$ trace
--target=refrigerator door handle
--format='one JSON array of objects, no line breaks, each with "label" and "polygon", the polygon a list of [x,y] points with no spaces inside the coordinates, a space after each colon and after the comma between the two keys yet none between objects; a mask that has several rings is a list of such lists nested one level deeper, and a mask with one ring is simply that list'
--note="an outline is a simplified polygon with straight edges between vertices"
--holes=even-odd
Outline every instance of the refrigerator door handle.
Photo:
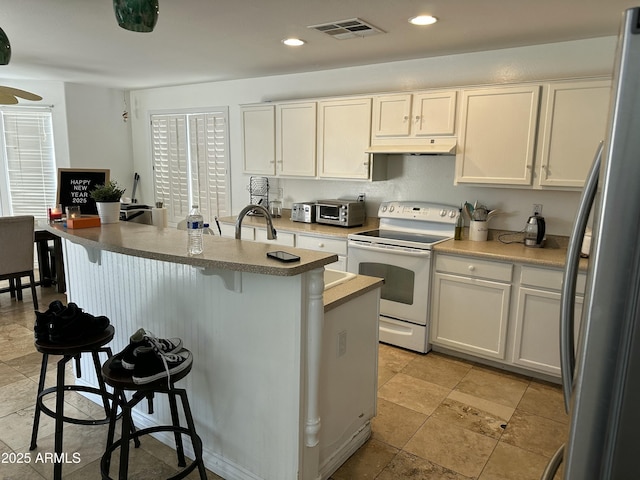
[{"label": "refrigerator door handle", "polygon": [[569,413],[573,384],[575,365],[574,332],[575,314],[575,300],[577,276],[582,242],[591,210],[593,205],[597,188],[603,149],[603,142],[600,142],[596,152],[595,157],[587,178],[578,209],[576,220],[572,230],[568,247],[561,296],[560,323],[560,356],[562,383],[566,411]]}]

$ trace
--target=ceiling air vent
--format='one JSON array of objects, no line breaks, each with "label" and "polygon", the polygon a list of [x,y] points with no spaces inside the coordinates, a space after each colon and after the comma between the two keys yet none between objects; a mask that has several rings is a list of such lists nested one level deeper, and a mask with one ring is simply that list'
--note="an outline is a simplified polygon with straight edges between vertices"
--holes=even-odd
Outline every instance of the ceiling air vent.
[{"label": "ceiling air vent", "polygon": [[306,27],[320,32],[340,40],[363,37],[383,33],[385,32],[362,20],[357,18],[344,20],[311,26]]}]

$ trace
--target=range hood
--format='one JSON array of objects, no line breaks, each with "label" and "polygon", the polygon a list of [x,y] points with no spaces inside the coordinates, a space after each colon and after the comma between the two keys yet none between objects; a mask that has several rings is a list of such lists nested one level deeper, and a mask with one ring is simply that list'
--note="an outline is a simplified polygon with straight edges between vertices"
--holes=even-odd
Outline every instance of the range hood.
[{"label": "range hood", "polygon": [[410,143],[405,143],[408,139],[402,139],[403,142],[391,143],[392,141],[388,140],[390,143],[386,144],[380,144],[380,141],[366,149],[364,153],[403,154],[432,155],[455,155],[457,142],[455,138],[443,138],[439,139],[416,139],[410,140]]}]

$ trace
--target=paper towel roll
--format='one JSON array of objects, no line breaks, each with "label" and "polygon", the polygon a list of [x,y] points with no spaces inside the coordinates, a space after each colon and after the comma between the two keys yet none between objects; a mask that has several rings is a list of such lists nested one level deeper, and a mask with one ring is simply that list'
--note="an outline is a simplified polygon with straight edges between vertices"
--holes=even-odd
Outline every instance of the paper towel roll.
[{"label": "paper towel roll", "polygon": [[154,226],[162,228],[167,228],[167,221],[168,217],[167,213],[167,209],[163,207],[162,208],[152,207],[152,222]]}]

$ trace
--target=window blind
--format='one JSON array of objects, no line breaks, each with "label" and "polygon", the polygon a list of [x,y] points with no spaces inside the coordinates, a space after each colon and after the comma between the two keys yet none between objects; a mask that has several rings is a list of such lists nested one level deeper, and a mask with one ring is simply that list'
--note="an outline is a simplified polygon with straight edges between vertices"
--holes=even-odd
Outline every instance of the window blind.
[{"label": "window blind", "polygon": [[32,215],[38,219],[47,219],[47,208],[56,203],[56,170],[51,111],[32,110],[0,111],[0,117],[3,136],[2,150],[5,167],[4,182],[7,194],[2,201],[8,205],[8,215]]},{"label": "window blind", "polygon": [[151,116],[155,201],[161,201],[168,210],[168,222],[178,223],[187,216],[192,204],[197,204],[206,222],[212,223],[215,216],[225,216],[229,214],[228,140],[227,115],[226,111],[215,112],[175,114],[155,114]]}]

